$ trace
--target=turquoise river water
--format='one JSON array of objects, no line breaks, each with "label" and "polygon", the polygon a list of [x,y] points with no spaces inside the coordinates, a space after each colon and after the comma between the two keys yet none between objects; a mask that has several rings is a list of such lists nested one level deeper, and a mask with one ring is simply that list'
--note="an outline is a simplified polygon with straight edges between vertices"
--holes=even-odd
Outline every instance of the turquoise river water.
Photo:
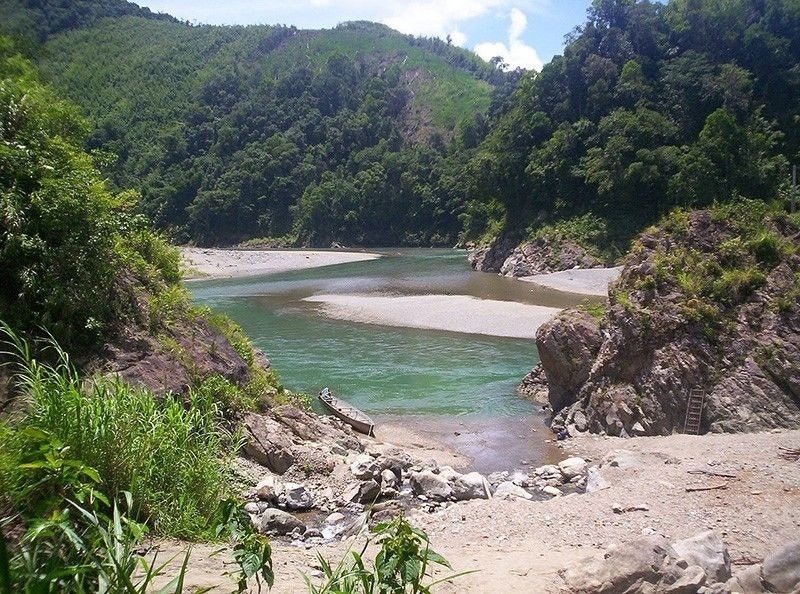
[{"label": "turquoise river water", "polygon": [[515,394],[516,385],[538,360],[534,341],[437,331],[363,324],[325,318],[313,304],[301,300],[313,294],[463,294],[478,297],[562,307],[575,304],[576,298],[511,279],[471,271],[462,251],[428,250],[386,250],[382,259],[255,277],[193,281],[188,285],[196,300],[228,314],[244,328],[256,345],[266,352],[287,388],[315,395],[323,386],[330,386],[335,392],[381,422],[403,425],[444,442],[472,459],[474,468],[485,471],[518,466],[521,460],[533,463],[548,458],[550,435],[539,407]]}]

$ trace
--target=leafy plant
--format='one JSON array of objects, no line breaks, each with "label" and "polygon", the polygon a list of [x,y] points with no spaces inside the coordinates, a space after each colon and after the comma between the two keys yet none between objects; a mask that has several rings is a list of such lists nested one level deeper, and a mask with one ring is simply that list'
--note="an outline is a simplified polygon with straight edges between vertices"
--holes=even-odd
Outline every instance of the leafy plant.
[{"label": "leafy plant", "polygon": [[[390,521],[378,524],[371,529],[371,533],[360,552],[350,550],[350,555],[343,557],[335,567],[318,554],[318,560],[324,576],[324,584],[316,586],[307,575],[305,579],[311,594],[429,594],[437,584],[471,573],[467,571],[430,581],[432,566],[437,565],[451,569],[449,562],[430,548],[430,542],[425,532],[414,527],[401,515]],[[369,546],[374,543],[381,546],[370,568],[364,557]]]},{"label": "leafy plant", "polygon": [[256,531],[249,516],[243,509],[239,501],[232,499],[228,499],[220,503],[220,510],[221,520],[216,529],[216,538],[227,537],[232,545],[232,554],[239,567],[237,578],[238,593],[242,593],[248,590],[248,583],[251,578],[255,578],[258,592],[262,590],[262,580],[270,589],[274,584],[274,575],[271,554],[271,547],[268,539]]}]

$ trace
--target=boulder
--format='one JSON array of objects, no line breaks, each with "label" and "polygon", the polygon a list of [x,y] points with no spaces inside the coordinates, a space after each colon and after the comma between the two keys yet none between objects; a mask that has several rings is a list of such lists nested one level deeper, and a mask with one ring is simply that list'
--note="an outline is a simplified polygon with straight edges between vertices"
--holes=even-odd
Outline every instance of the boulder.
[{"label": "boulder", "polygon": [[243,424],[246,439],[243,448],[244,455],[259,464],[278,474],[283,474],[295,463],[295,458],[292,452],[292,441],[286,429],[279,423],[273,419],[264,415],[249,413],[244,417]]},{"label": "boulder", "polygon": [[705,571],[702,567],[695,565],[691,565],[686,568],[675,582],[665,585],[663,592],[665,594],[696,594],[699,588],[703,586],[706,582],[706,575]]},{"label": "boulder", "polygon": [[260,518],[259,530],[262,534],[271,535],[286,535],[291,533],[298,529],[301,533],[305,531],[305,525],[301,520],[286,512],[275,508],[271,508],[264,511]]},{"label": "boulder", "polygon": [[731,577],[730,560],[727,548],[719,534],[713,531],[706,531],[689,538],[673,542],[671,546],[670,553],[676,558],[685,560],[689,565],[697,565],[704,569],[710,583],[725,582]]},{"label": "boulder", "polygon": [[585,489],[586,493],[590,493],[606,489],[610,487],[610,483],[605,478],[598,467],[594,466],[587,469],[587,476]]},{"label": "boulder", "polygon": [[453,495],[453,490],[446,478],[429,470],[423,470],[411,474],[410,481],[414,494],[426,497],[432,501],[443,501],[451,499]]},{"label": "boulder", "polygon": [[600,467],[608,466],[610,467],[624,469],[636,467],[640,464],[638,457],[631,451],[623,449],[617,449],[607,452],[604,456]]},{"label": "boulder", "polygon": [[304,485],[297,483],[286,483],[284,486],[282,499],[286,508],[293,510],[304,510],[311,509],[314,505],[314,496],[308,491]]},{"label": "boulder", "polygon": [[589,377],[593,362],[598,353],[602,340],[598,319],[587,313],[579,310],[566,310],[539,328],[536,334],[536,342],[542,365],[548,381],[548,399],[553,411],[557,412],[575,402],[581,387]]},{"label": "boulder", "polygon": [[277,504],[280,496],[284,489],[283,481],[279,477],[270,474],[265,476],[255,487],[255,491],[257,498],[261,501],[265,501],[273,504]]},{"label": "boulder", "polygon": [[506,481],[499,484],[496,488],[493,494],[494,498],[507,500],[522,499],[530,500],[534,497],[526,490],[510,481]]},{"label": "boulder", "polygon": [[731,592],[738,594],[753,594],[765,592],[761,577],[761,565],[758,564],[750,566],[735,574],[726,584],[729,588]]},{"label": "boulder", "polygon": [[572,594],[616,594],[646,592],[657,592],[653,585],[659,583],[662,577],[661,568],[666,558],[668,543],[664,537],[659,535],[652,535],[612,548],[606,552],[603,558],[572,566],[563,573],[568,592]]},{"label": "boulder", "polygon": [[566,480],[570,480],[585,473],[587,465],[587,461],[582,458],[578,457],[571,457],[559,462],[558,466],[560,471]]},{"label": "boulder", "polygon": [[388,469],[386,469],[380,472],[381,484],[382,488],[387,489],[397,489],[399,484],[398,476],[392,471]]},{"label": "boulder", "polygon": [[486,478],[478,472],[472,472],[461,476],[451,483],[453,497],[458,501],[474,499],[487,499],[491,497],[491,488]]},{"label": "boulder", "polygon": [[258,504],[254,502],[245,503],[243,507],[244,511],[251,515],[258,515],[261,511]]},{"label": "boulder", "polygon": [[381,470],[391,470],[400,480],[404,471],[408,470],[412,465],[411,458],[406,454],[399,454],[395,455],[390,455],[379,458],[378,462]]},{"label": "boulder", "polygon": [[541,489],[543,493],[554,497],[563,495],[562,491],[557,488],[553,486],[546,486]]},{"label": "boulder", "polygon": [[325,522],[328,525],[333,525],[343,521],[346,517],[345,515],[339,512],[334,512],[326,517]]},{"label": "boulder", "polygon": [[381,470],[379,465],[373,457],[367,454],[359,454],[350,465],[350,471],[358,480],[372,480],[376,479],[380,476]]},{"label": "boulder", "polygon": [[374,480],[371,479],[350,485],[342,494],[342,498],[345,502],[349,502],[365,504],[372,503],[381,495],[381,486]]},{"label": "boulder", "polygon": [[761,572],[762,581],[768,590],[776,592],[792,592],[800,588],[800,540],[796,540],[783,546],[767,556],[762,563]]}]

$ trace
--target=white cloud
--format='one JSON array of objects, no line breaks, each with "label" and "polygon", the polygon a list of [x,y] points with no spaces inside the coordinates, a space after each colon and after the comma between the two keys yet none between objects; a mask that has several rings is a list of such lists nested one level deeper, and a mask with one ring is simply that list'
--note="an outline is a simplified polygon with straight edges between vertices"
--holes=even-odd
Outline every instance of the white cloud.
[{"label": "white cloud", "polygon": [[527,27],[528,22],[527,17],[521,10],[515,7],[510,10],[510,20],[508,45],[501,42],[488,42],[477,44],[473,50],[486,61],[497,56],[502,57],[508,68],[522,68],[540,71],[544,65],[535,48],[523,42],[522,36]]}]

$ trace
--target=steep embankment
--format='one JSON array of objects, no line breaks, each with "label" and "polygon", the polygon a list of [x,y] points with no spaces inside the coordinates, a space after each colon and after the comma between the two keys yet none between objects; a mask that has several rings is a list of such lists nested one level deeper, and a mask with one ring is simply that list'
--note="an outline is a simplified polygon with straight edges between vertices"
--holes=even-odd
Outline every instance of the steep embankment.
[{"label": "steep embankment", "polygon": [[612,435],[667,434],[683,428],[689,388],[700,387],[706,392],[702,431],[747,431],[775,427],[796,427],[800,421],[800,240],[797,216],[774,211],[760,201],[741,204],[688,213],[677,211],[641,235],[625,262],[620,281],[610,291],[610,310],[599,320],[586,311],[568,310],[538,330],[537,343],[549,389],[549,400],[555,413],[554,430],[605,432]]}]

